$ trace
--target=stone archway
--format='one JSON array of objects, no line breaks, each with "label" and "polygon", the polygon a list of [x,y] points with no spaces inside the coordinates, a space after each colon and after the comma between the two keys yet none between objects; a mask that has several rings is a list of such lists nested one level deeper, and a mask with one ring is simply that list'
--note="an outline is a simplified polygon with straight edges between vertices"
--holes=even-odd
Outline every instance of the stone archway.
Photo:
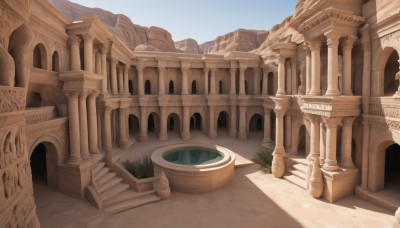
[{"label": "stone archway", "polygon": [[47,70],[47,52],[45,46],[41,43],[40,43],[36,45],[33,50],[33,61],[32,63],[34,68],[42,69]]},{"label": "stone archway", "polygon": [[219,113],[217,121],[217,132],[222,131],[230,132],[229,131],[229,114],[227,112],[223,111]]},{"label": "stone archway", "polygon": [[30,156],[32,173],[33,181],[42,181],[46,182],[49,186],[57,189],[59,180],[58,175],[59,154],[59,150],[58,150],[56,145],[49,141],[43,140],[38,140],[34,145],[30,151]]},{"label": "stone archway", "polygon": [[[130,114],[128,118],[129,137],[129,139],[132,139],[139,136],[140,132],[140,122],[138,117],[132,114]],[[154,123],[154,118],[153,121]]]},{"label": "stone archway", "polygon": [[167,128],[168,132],[176,132],[178,134],[182,133],[181,132],[181,125],[179,116],[175,113],[172,113],[168,116],[167,121]]},{"label": "stone archway", "polygon": [[384,84],[383,82],[384,90],[384,96],[392,96],[397,92],[399,83],[398,82],[395,77],[396,73],[399,72],[399,57],[398,53],[394,50],[392,50],[386,62],[384,70]]},{"label": "stone archway", "polygon": [[200,114],[199,113],[195,113],[191,116],[190,121],[190,130],[200,130],[201,132],[202,128],[202,118]]},{"label": "stone archway", "polygon": [[160,119],[157,113],[153,112],[149,114],[147,123],[147,127],[148,133],[152,134],[153,133],[157,135],[159,134],[160,126]]},{"label": "stone archway", "polygon": [[262,134],[264,131],[264,120],[262,115],[257,113],[253,115],[252,115],[249,121],[248,126],[248,130],[247,132],[249,137],[253,133],[261,132]]}]

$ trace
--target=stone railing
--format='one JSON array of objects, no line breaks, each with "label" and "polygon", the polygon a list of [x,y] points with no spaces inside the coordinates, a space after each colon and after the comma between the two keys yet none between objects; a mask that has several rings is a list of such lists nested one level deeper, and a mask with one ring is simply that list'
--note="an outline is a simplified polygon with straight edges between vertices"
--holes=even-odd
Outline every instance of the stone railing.
[{"label": "stone railing", "polygon": [[390,117],[399,118],[400,118],[400,96],[399,98],[393,97],[377,97],[375,98],[370,98],[369,111],[369,115]]},{"label": "stone railing", "polygon": [[323,116],[328,117],[336,117],[353,116],[357,116],[361,113],[360,105],[361,101],[361,97],[357,96],[347,97],[336,96],[338,97],[314,96],[304,96],[304,102],[301,107],[302,112],[305,113]]},{"label": "stone railing", "polygon": [[53,119],[56,117],[55,108],[51,106],[51,107],[31,108],[26,110],[25,115],[27,125],[30,125],[46,121]]},{"label": "stone railing", "polygon": [[25,109],[26,103],[26,90],[25,88],[13,87],[0,86],[0,113],[11,112],[20,111],[24,109]]}]

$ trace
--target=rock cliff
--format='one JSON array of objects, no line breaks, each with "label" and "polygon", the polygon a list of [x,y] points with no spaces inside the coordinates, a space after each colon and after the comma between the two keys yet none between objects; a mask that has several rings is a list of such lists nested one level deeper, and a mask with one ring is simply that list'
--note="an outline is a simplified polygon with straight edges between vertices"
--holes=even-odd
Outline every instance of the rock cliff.
[{"label": "rock cliff", "polygon": [[154,27],[149,28],[134,24],[132,22],[127,16],[120,14],[114,14],[99,8],[90,8],[64,0],[48,0],[52,4],[68,18],[72,21],[80,20],[81,17],[85,16],[96,15],[105,25],[109,27],[110,31],[119,38],[126,43],[131,50],[135,50],[137,46],[141,45],[141,49],[157,51],[174,52],[176,51],[174,42],[170,33],[162,28]]},{"label": "rock cliff", "polygon": [[196,40],[190,38],[188,39],[187,39],[175,42],[175,46],[178,51],[186,53],[199,54],[203,54],[203,52],[200,48]]},{"label": "rock cliff", "polygon": [[221,54],[231,51],[240,51],[247,52],[257,48],[265,41],[269,34],[269,31],[263,30],[253,30],[239,29],[235,31],[216,38],[215,40],[206,42],[200,45],[200,47],[204,53]]}]

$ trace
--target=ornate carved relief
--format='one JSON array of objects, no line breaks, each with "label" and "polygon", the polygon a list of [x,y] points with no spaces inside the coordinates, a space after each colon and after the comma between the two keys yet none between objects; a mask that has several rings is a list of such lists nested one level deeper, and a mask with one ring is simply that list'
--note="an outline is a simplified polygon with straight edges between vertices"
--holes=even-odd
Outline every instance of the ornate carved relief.
[{"label": "ornate carved relief", "polygon": [[0,87],[0,113],[18,111],[22,110],[25,108],[26,104],[25,95],[26,97],[26,89],[7,87]]},{"label": "ornate carved relief", "polygon": [[387,47],[391,47],[395,49],[396,49],[397,52],[400,53],[400,32],[398,31],[399,32],[395,32],[381,38],[381,44],[383,49]]}]

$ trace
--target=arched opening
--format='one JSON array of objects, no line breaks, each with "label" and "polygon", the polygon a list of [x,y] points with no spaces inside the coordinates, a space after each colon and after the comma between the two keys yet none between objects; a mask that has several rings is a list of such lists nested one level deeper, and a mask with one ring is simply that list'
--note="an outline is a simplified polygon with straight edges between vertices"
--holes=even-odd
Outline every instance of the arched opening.
[{"label": "arched opening", "polygon": [[167,119],[167,126],[168,132],[177,132],[175,133],[179,134],[181,130],[180,124],[180,121],[179,116],[175,113],[173,113],[169,115]]},{"label": "arched opening", "polygon": [[129,92],[132,96],[133,93],[133,81],[131,80],[128,81],[128,86]]},{"label": "arched opening", "polygon": [[147,131],[149,135],[154,135],[154,137],[157,137],[160,131],[159,132],[160,126],[160,121],[159,117],[157,113],[151,112],[153,113],[149,114],[147,122]]},{"label": "arched opening", "polygon": [[385,66],[384,73],[384,96],[390,96],[394,95],[397,91],[398,89],[399,83],[395,78],[396,73],[399,72],[399,57],[398,53],[394,50],[393,50],[388,59]]},{"label": "arched opening", "polygon": [[41,107],[43,103],[40,93],[32,92],[28,92],[27,94],[26,107],[28,108],[37,107]]},{"label": "arched opening", "polygon": [[150,115],[148,119],[148,132],[155,132],[155,123],[153,115]]},{"label": "arched opening", "polygon": [[263,137],[264,129],[264,121],[263,117],[259,114],[255,114],[250,118],[248,126],[248,134],[249,136],[253,135],[254,136],[258,136]]},{"label": "arched opening", "polygon": [[54,188],[58,188],[58,158],[57,151],[55,147],[52,143],[46,142],[42,142],[37,145],[32,151],[30,158],[30,164],[33,182],[38,184],[45,183],[50,186]]},{"label": "arched opening", "polygon": [[298,151],[298,155],[306,156],[306,133],[307,135],[306,129],[304,125],[302,125],[299,130],[297,150]]},{"label": "arched opening", "polygon": [[150,95],[151,93],[151,87],[150,82],[151,81],[147,80],[145,82],[145,93],[146,95]]},{"label": "arched opening", "polygon": [[59,72],[59,56],[57,51],[54,51],[53,55],[52,56],[52,71],[57,72]]},{"label": "arched opening", "polygon": [[[140,130],[139,123],[139,119],[134,115],[129,115],[128,121],[129,133],[129,137],[130,139],[135,137],[139,135]],[[153,121],[153,126],[154,124],[154,119]]]},{"label": "arched opening", "polygon": [[400,189],[400,145],[396,144],[391,144],[385,151],[385,159],[384,180],[384,189],[388,189],[392,190],[395,189],[396,191]]},{"label": "arched opening", "polygon": [[269,72],[268,74],[267,81],[268,79],[268,84],[267,93],[268,95],[272,95],[276,94],[274,92],[274,83],[273,72]]},{"label": "arched opening", "polygon": [[245,82],[245,94],[248,95],[248,84],[246,79]]},{"label": "arched opening", "polygon": [[223,92],[222,88],[223,90],[222,80],[220,80],[219,83],[219,94],[222,94]]},{"label": "arched opening", "polygon": [[174,94],[174,82],[171,80],[169,83],[169,94],[172,95]]},{"label": "arched opening", "polygon": [[200,114],[199,113],[195,113],[191,116],[190,121],[190,130],[202,130],[202,119]]},{"label": "arched opening", "polygon": [[217,121],[217,131],[219,132],[224,131],[228,131],[229,129],[228,130],[229,117],[228,113],[224,111],[223,111],[219,113]]},{"label": "arched opening", "polygon": [[34,68],[43,69],[47,69],[47,60],[46,55],[47,57],[46,50],[43,44],[40,43],[36,45],[33,51],[33,66]]},{"label": "arched opening", "polygon": [[196,82],[194,79],[192,82],[191,91],[192,89],[192,94],[197,94],[197,91]]}]

